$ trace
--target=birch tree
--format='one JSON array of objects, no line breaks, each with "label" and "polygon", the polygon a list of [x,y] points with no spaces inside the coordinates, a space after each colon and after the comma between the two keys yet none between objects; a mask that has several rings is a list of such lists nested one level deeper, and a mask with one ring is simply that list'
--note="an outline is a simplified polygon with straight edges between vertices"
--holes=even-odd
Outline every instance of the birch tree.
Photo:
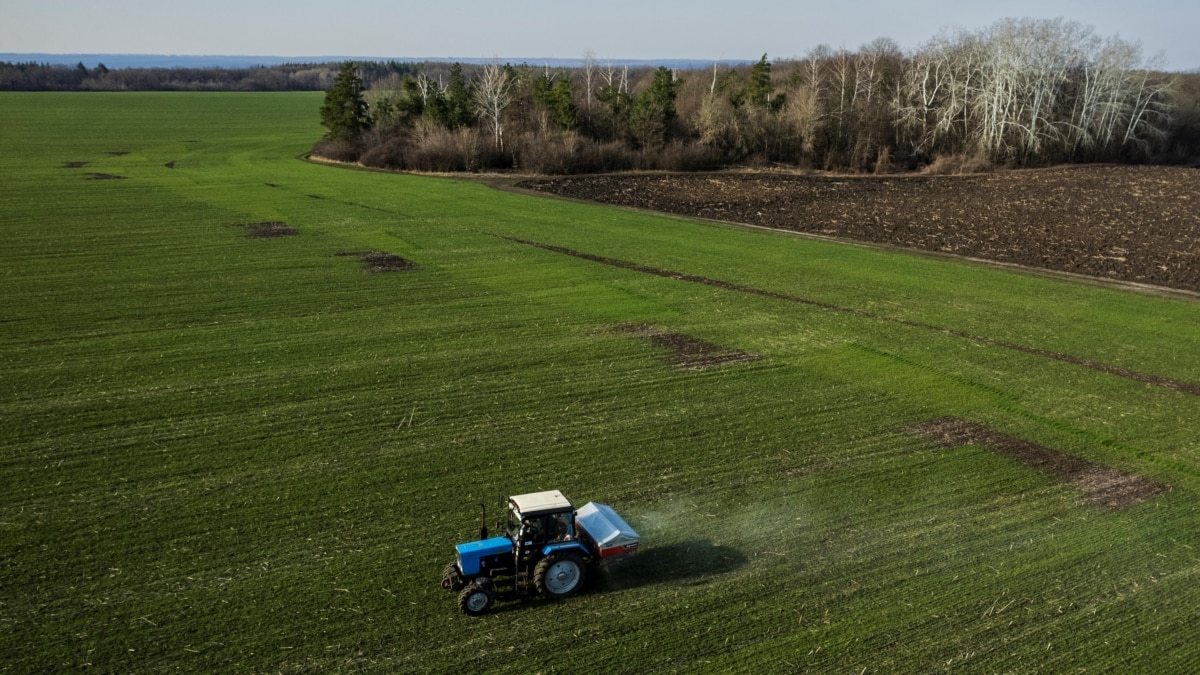
[{"label": "birch tree", "polygon": [[1062,20],[1009,19],[998,22],[983,32],[938,37],[913,55],[896,93],[893,109],[896,125],[909,136],[913,153],[924,156],[941,152],[973,152],[996,162],[1028,163],[1034,161],[1113,158],[1122,153],[1147,154],[1166,133],[1170,119],[1169,100],[1171,81],[1155,74],[1153,64],[1143,64],[1139,46],[1113,38],[1101,41],[1086,27]]},{"label": "birch tree", "polygon": [[484,67],[480,78],[474,90],[474,102],[479,115],[491,132],[496,149],[504,150],[503,134],[503,114],[512,99],[512,78],[507,68],[500,66],[496,60]]},{"label": "birch tree", "polygon": [[598,69],[594,53],[590,50],[586,50],[584,54],[582,73],[584,82],[586,109],[590,114],[592,107],[592,103],[593,93],[598,75]]}]

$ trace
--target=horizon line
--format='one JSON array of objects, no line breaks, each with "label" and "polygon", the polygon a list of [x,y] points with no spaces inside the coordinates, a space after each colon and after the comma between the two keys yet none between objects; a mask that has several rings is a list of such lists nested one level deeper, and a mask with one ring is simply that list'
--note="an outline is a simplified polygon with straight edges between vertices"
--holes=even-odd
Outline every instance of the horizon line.
[{"label": "horizon line", "polygon": [[[249,60],[260,59],[283,60],[299,60],[306,63],[326,63],[336,61],[399,61],[403,62],[450,61],[490,62],[494,60],[512,62],[555,61],[585,62],[585,57],[527,56],[472,57],[466,56],[382,56],[325,54],[305,55],[258,54],[206,54],[127,52],[0,52],[0,57],[48,57],[77,59],[81,57],[112,57],[182,59],[236,59]],[[662,62],[735,63],[754,62],[759,58],[708,58],[686,57],[592,57],[596,63],[619,62]]]}]

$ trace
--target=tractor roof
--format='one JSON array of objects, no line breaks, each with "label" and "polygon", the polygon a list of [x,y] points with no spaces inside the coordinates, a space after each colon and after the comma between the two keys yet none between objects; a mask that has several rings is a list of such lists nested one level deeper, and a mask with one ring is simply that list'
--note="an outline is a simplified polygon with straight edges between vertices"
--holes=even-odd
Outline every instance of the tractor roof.
[{"label": "tractor roof", "polygon": [[557,490],[511,496],[510,500],[520,513],[524,515],[541,512],[568,510],[573,510],[571,503]]}]

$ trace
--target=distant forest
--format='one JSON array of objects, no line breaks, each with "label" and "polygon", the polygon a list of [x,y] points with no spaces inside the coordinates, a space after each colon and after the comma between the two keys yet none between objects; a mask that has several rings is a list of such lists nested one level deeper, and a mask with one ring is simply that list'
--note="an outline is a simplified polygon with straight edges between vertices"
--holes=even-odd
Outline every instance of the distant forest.
[{"label": "distant forest", "polygon": [[496,63],[380,74],[366,64],[344,63],[320,111],[327,135],[313,147],[317,155],[377,167],[438,172],[511,170],[530,173],[563,174],[628,170],[710,170],[738,166],[780,167],[880,173],[902,170],[957,173],[992,168],[1095,162],[1200,164],[1200,74],[1171,74],[1143,58],[1139,45],[1093,34],[1090,28],[1062,20],[1009,19],[982,30],[945,33],[908,54],[888,39],[878,39],[854,51],[816,47],[802,58],[770,61],[766,55],[751,65],[694,70],[616,68],[591,56],[577,69],[556,69]]},{"label": "distant forest", "polygon": [[[0,90],[19,91],[320,91],[329,89],[338,70],[338,64],[290,64],[245,68],[108,68],[102,62],[90,70],[81,62],[74,66],[34,62],[16,63],[0,61]],[[394,63],[390,72],[405,72],[411,65]]]}]

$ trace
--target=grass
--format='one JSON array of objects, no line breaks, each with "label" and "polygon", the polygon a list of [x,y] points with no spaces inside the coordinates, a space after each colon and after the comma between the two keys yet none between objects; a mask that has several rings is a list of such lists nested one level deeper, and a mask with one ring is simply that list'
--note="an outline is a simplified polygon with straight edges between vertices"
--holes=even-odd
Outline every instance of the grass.
[{"label": "grass", "polygon": [[[6,94],[0,97],[0,349],[0,671],[99,670],[628,672],[685,671],[1187,670],[1195,667],[1200,488],[1200,401],[1194,396],[888,319],[928,324],[1190,382],[1200,382],[1200,305],[962,264],[495,191],[467,180],[353,172],[296,161],[318,135],[319,94]],[[453,546],[477,531],[477,504],[496,495],[557,488],[575,500],[612,503],[644,536],[641,558],[582,596],[558,603],[528,602],[477,620],[463,617],[437,580]],[[1118,513],[1082,504],[1072,488],[982,447],[938,449],[903,429],[946,414],[1172,486],[1172,492]],[[702,371],[672,369],[663,348],[614,327],[641,323],[761,356],[761,360]],[[869,312],[876,318],[635,272],[512,242],[523,239]],[[417,262],[417,271],[371,275],[348,252],[380,250]],[[240,223],[287,222],[300,236],[248,240]]]}]

